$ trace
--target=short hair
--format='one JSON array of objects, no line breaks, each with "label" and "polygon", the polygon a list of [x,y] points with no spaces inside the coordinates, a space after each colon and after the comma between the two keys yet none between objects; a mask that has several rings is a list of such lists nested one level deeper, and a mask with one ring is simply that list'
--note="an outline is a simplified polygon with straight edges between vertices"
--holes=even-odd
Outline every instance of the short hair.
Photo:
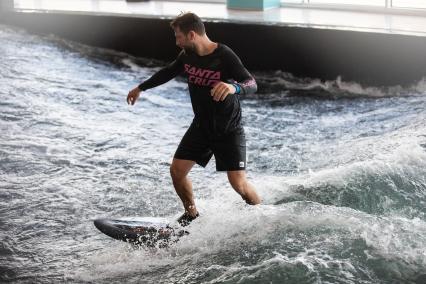
[{"label": "short hair", "polygon": [[191,31],[193,31],[200,35],[204,35],[205,33],[205,28],[203,23],[200,17],[199,18],[196,14],[189,12],[184,12],[186,13],[182,13],[171,22],[170,25],[173,29],[179,28],[184,34],[188,34]]}]

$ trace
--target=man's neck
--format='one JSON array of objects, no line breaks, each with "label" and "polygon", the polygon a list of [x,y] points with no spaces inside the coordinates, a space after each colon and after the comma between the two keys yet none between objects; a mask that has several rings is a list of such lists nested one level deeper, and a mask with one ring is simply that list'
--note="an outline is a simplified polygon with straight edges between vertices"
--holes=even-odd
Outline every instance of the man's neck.
[{"label": "man's neck", "polygon": [[207,38],[203,38],[199,43],[200,44],[195,45],[195,52],[198,54],[196,55],[203,56],[208,55],[214,52],[218,45],[217,43],[210,41],[210,39],[206,37]]}]

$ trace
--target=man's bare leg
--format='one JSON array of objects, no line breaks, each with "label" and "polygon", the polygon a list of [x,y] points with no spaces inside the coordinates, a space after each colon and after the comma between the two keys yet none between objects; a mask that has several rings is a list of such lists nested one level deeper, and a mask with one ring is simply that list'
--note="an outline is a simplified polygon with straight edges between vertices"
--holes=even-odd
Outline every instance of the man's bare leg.
[{"label": "man's bare leg", "polygon": [[195,163],[194,161],[178,159],[173,158],[172,165],[171,164],[170,171],[173,182],[174,187],[176,191],[182,202],[185,209],[185,213],[189,214],[192,217],[196,217],[198,212],[195,205],[193,193],[191,180],[188,178],[188,174],[190,170],[191,170]]},{"label": "man's bare leg", "polygon": [[258,195],[255,190],[254,186],[250,184],[247,180],[245,171],[244,170],[240,170],[238,171],[229,171],[227,172],[228,176],[228,179],[231,185],[237,193],[239,193],[241,196],[248,204],[253,205],[259,204],[261,201],[260,197]]}]

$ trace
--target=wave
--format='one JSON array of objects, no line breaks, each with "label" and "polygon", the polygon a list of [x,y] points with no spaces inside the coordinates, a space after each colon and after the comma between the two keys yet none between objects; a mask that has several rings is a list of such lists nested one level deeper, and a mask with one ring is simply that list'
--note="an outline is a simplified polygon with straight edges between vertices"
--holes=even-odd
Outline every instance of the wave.
[{"label": "wave", "polygon": [[347,145],[343,146],[335,152],[337,162],[331,162],[333,157],[328,161],[333,167],[327,166],[292,176],[273,176],[263,177],[262,180],[271,180],[262,187],[269,188],[264,194],[269,197],[267,202],[277,204],[287,203],[297,200],[306,200],[318,202],[323,204],[348,207],[368,213],[379,215],[395,215],[410,218],[418,217],[426,221],[426,138],[421,120],[417,123],[384,135],[380,138],[372,137],[351,140]]},{"label": "wave", "polygon": [[129,250],[125,244],[109,249],[100,250],[89,259],[90,268],[77,271],[73,278],[87,281],[116,280],[126,275],[128,280],[143,276],[147,281],[156,279],[172,282],[199,282],[216,283],[240,281],[245,282],[262,282],[315,283],[328,279],[334,283],[385,283],[391,281],[402,283],[409,283],[418,279],[426,266],[423,247],[426,240],[423,232],[426,228],[426,223],[418,219],[409,220],[400,218],[374,216],[347,208],[327,206],[312,202],[300,201],[283,205],[263,205],[252,207],[230,206],[211,200],[199,203],[205,215],[193,223],[190,229],[191,233],[167,250]]},{"label": "wave", "polygon": [[394,97],[416,95],[421,94],[426,95],[426,77],[408,86],[402,86],[398,85],[394,86],[380,87],[363,86],[361,83],[344,81],[339,75],[335,80],[324,80],[309,78],[300,78],[296,77],[290,73],[282,71],[271,71],[269,72],[254,72],[258,86],[258,93],[262,95],[271,93],[275,94],[279,94],[287,96],[306,96],[318,98],[327,98],[331,99],[348,98],[375,98]]}]

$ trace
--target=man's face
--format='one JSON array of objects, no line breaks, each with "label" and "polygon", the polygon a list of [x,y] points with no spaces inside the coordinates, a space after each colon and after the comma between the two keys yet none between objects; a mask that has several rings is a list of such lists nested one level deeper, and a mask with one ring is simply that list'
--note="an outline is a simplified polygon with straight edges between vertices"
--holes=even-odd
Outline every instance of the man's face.
[{"label": "man's face", "polygon": [[176,45],[183,49],[193,49],[193,40],[191,40],[191,34],[192,32],[187,33],[189,34],[184,34],[178,27],[173,31],[175,31]]}]

